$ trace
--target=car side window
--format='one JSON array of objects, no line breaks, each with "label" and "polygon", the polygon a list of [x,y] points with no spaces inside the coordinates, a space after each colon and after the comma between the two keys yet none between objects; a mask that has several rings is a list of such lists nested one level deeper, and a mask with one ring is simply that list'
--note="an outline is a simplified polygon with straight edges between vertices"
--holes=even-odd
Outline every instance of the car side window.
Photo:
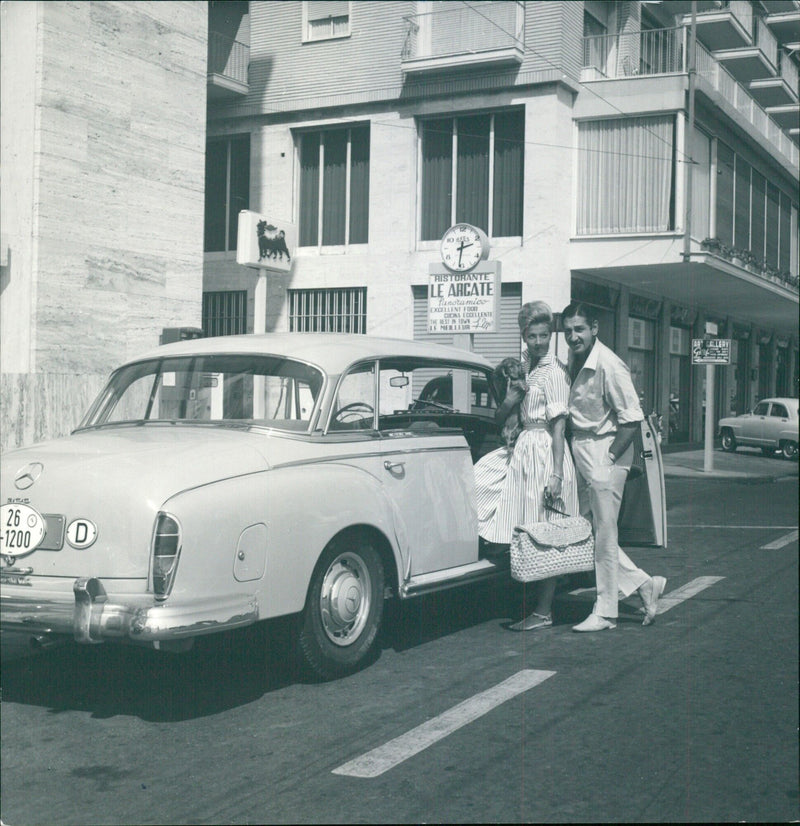
[{"label": "car side window", "polygon": [[374,361],[358,366],[348,372],[340,382],[332,411],[329,428],[332,431],[342,431],[374,428],[374,423],[376,406],[375,367]]},{"label": "car side window", "polygon": [[788,418],[788,411],[784,405],[776,403],[773,403],[770,413],[771,417],[777,417]]},{"label": "car side window", "polygon": [[753,411],[754,415],[765,416],[767,415],[769,407],[769,402],[759,402]]}]

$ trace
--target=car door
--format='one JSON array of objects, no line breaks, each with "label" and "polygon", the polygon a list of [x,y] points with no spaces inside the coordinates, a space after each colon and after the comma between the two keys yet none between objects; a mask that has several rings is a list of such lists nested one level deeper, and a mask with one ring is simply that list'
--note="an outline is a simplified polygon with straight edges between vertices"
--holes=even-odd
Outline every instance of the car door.
[{"label": "car door", "polygon": [[781,434],[788,426],[789,420],[789,412],[786,406],[782,403],[772,401],[770,407],[769,414],[765,417],[763,425],[763,433],[764,445],[777,448],[780,444]]},{"label": "car door", "polygon": [[624,491],[618,523],[620,544],[667,547],[667,529],[665,487],[662,458],[655,417],[651,414],[641,424],[634,438],[634,459]]},{"label": "car door", "polygon": [[738,441],[743,444],[759,446],[766,444],[764,433],[765,424],[770,405],[768,401],[761,401],[756,406],[751,415],[742,418],[740,432],[735,434]]},{"label": "car door", "polygon": [[475,503],[474,475],[470,448],[463,431],[449,423],[447,408],[452,409],[453,399],[428,406],[420,401],[420,387],[433,376],[447,376],[460,370],[432,365],[414,369],[413,365],[388,360],[381,362],[379,431],[381,436],[382,482],[393,507],[398,541],[409,549],[408,570],[404,572],[406,578],[467,564],[478,560],[477,513]]}]

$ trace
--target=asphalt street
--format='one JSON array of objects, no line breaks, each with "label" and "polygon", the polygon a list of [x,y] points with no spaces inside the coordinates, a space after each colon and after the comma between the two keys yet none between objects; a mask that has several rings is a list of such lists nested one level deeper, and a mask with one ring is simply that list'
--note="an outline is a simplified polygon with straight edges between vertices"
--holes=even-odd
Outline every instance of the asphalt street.
[{"label": "asphalt street", "polygon": [[669,548],[630,550],[638,564],[669,579],[656,624],[643,629],[636,599],[624,601],[617,630],[582,636],[570,630],[592,608],[591,580],[564,581],[557,594],[553,629],[517,635],[506,628],[525,611],[525,589],[504,581],[412,600],[389,614],[377,661],[353,676],[324,684],[305,681],[287,664],[283,624],[212,639],[182,658],[113,647],[61,648],[23,659],[4,655],[2,667],[2,819],[4,824],[279,823],[624,822],[796,821],[800,816],[798,789],[798,606],[797,463],[743,452],[720,458],[715,474],[705,474],[697,455],[666,454]]}]

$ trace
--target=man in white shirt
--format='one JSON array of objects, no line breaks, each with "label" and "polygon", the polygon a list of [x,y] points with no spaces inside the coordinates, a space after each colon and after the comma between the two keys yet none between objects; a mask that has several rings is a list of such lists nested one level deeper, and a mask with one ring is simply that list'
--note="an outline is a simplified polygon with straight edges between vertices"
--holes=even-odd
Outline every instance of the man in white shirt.
[{"label": "man in white shirt", "polygon": [[615,628],[618,615],[618,600],[638,591],[645,609],[644,626],[655,620],[658,602],[666,583],[665,577],[652,577],[636,566],[618,544],[618,519],[624,487],[633,457],[633,438],[644,417],[627,365],[598,339],[598,321],[590,306],[572,302],[562,313],[563,331],[570,350],[569,367],[572,383],[569,402],[569,412],[572,435],[571,447],[578,476],[578,490],[582,515],[592,518],[595,541],[595,567],[597,586],[597,598],[590,616],[573,628],[574,632],[590,632]]}]

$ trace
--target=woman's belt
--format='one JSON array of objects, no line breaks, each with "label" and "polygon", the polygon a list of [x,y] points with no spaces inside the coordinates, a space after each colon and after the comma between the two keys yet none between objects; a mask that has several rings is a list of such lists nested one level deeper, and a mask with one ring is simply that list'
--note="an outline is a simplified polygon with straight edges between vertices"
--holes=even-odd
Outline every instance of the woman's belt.
[{"label": "woman's belt", "polygon": [[525,430],[548,430],[549,426],[548,422],[544,421],[528,421],[530,422],[525,422],[523,426]]}]

